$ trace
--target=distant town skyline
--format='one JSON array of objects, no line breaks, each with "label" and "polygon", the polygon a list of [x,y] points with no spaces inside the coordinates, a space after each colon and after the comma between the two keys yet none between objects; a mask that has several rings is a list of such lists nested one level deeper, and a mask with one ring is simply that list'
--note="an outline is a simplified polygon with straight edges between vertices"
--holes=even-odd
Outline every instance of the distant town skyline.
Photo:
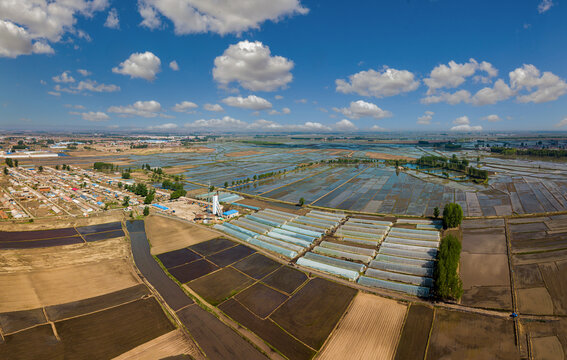
[{"label": "distant town skyline", "polygon": [[509,1],[447,1],[379,2],[309,1],[289,0],[217,1],[214,7],[206,0],[144,0],[124,2],[105,0],[40,1],[24,0],[16,2],[0,1],[0,130],[102,130],[180,132],[225,131],[337,133],[396,131],[452,132],[556,130],[567,131],[567,47],[567,7],[557,0]]}]

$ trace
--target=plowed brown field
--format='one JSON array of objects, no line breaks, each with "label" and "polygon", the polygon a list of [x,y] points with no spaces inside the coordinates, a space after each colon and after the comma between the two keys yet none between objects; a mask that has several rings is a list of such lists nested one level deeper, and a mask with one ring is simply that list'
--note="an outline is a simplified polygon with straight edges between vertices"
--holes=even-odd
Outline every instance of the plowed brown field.
[{"label": "plowed brown field", "polygon": [[369,294],[359,293],[345,317],[339,324],[321,353],[319,359],[393,359],[404,321],[407,306],[395,301]]}]

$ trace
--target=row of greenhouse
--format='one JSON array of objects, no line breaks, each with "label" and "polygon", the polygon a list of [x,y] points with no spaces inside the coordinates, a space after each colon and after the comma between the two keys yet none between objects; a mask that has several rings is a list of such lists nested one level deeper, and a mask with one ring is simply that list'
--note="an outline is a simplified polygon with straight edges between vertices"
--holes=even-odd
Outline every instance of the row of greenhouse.
[{"label": "row of greenhouse", "polygon": [[314,241],[320,238],[328,231],[337,225],[340,220],[336,217],[329,217],[326,213],[315,211],[303,216],[271,209],[267,209],[241,217],[232,221],[214,225],[215,228],[249,243],[292,260],[301,254],[312,245]]}]

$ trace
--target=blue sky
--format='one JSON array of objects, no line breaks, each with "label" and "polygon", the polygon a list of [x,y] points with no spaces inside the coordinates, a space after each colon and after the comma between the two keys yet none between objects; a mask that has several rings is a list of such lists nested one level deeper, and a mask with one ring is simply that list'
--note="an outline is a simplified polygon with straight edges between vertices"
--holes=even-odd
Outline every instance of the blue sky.
[{"label": "blue sky", "polygon": [[[149,130],[178,132],[242,130],[251,131],[305,131],[309,132],[409,130],[416,131],[567,130],[567,46],[567,6],[558,0],[508,1],[343,1],[255,0],[249,1],[219,0],[213,8],[211,0],[143,0],[137,1],[25,0],[14,2],[0,1],[0,129],[93,129]],[[172,69],[171,62],[176,61],[179,70]]]}]

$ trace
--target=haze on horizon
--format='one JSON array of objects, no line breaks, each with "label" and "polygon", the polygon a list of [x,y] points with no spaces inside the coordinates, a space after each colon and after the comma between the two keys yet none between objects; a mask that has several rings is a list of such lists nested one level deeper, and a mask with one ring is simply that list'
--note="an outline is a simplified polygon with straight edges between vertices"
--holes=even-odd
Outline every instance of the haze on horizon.
[{"label": "haze on horizon", "polygon": [[484,131],[567,130],[566,73],[567,7],[558,0],[508,1],[464,1],[362,2],[290,0],[217,1],[215,8],[206,0],[144,0],[124,2],[108,0],[23,0],[16,2],[0,1],[0,129],[160,131],[167,132],[279,132],[340,133],[398,131],[448,131],[455,134]]}]

